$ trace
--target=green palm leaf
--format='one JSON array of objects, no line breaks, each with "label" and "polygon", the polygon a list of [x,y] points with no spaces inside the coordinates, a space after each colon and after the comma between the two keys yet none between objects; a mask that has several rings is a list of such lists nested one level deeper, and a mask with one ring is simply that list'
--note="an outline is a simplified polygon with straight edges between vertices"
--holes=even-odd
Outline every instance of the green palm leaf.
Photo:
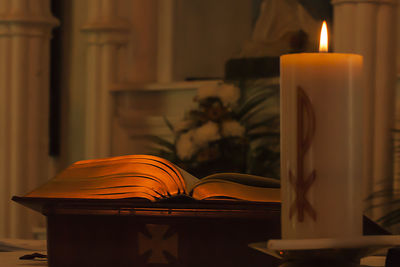
[{"label": "green palm leaf", "polygon": [[392,188],[386,188],[376,191],[366,198],[365,200],[370,200],[378,198],[386,197],[390,197],[394,195],[395,194],[400,194],[400,190],[395,190]]},{"label": "green palm leaf", "polygon": [[237,118],[241,120],[247,114],[251,111],[269,98],[275,95],[276,94],[275,92],[267,91],[263,91],[247,99],[238,109],[234,111],[236,115]]},{"label": "green palm leaf", "polygon": [[383,225],[388,226],[396,224],[400,222],[400,209],[397,209],[393,211],[388,213],[377,220],[377,221],[382,223]]},{"label": "green palm leaf", "polygon": [[146,135],[145,138],[157,144],[163,148],[167,149],[171,151],[175,151],[175,147],[174,143],[167,140],[158,136],[154,135]]},{"label": "green palm leaf", "polygon": [[381,203],[375,204],[374,204],[370,206],[365,210],[369,211],[367,210],[372,210],[372,209],[381,207],[385,206],[392,205],[400,204],[400,199],[395,199],[391,200],[383,201]]},{"label": "green palm leaf", "polygon": [[275,126],[275,124],[277,124],[276,126],[278,129],[279,125],[279,115],[271,115],[267,118],[253,123],[251,122],[247,122],[246,124],[246,128],[248,132],[250,132],[254,130],[257,130],[257,128],[266,127],[271,127],[271,125]]},{"label": "green palm leaf", "polygon": [[166,116],[163,116],[164,121],[169,129],[170,129],[171,132],[174,132],[174,128],[172,124],[167,118]]}]

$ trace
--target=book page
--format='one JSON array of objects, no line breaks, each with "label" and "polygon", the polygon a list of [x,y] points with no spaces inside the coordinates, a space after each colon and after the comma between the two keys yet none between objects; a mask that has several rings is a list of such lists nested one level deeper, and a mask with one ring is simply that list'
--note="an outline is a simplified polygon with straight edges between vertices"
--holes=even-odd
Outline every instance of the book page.
[{"label": "book page", "polygon": [[212,180],[225,180],[235,182],[246,185],[259,187],[276,188],[280,188],[280,181],[276,179],[259,176],[247,174],[237,173],[217,173],[208,176],[202,179],[201,178],[201,182],[204,182]]},{"label": "book page", "polygon": [[67,198],[117,199],[138,197],[153,200],[170,197],[179,194],[185,190],[183,178],[177,169],[169,162],[165,160],[154,156],[142,155],[131,155],[104,159],[80,161],[73,164],[41,187],[25,195],[25,197]]},{"label": "book page", "polygon": [[266,202],[280,202],[280,188],[271,188],[250,186],[225,180],[210,180],[205,182],[200,183],[194,187],[192,193],[192,197],[198,200],[226,199],[230,199],[247,201]]},{"label": "book page", "polygon": [[182,176],[185,182],[186,188],[186,194],[190,194],[188,193],[191,192],[194,186],[201,181],[201,180],[197,178],[191,174],[184,170],[178,167],[177,167],[181,173]]}]

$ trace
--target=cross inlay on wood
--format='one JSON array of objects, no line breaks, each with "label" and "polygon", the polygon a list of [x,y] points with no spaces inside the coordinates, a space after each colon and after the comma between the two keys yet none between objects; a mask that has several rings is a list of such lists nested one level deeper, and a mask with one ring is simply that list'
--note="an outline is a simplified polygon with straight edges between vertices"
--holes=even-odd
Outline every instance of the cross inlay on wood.
[{"label": "cross inlay on wood", "polygon": [[170,226],[166,225],[146,224],[145,226],[147,230],[145,234],[139,232],[138,241],[139,249],[139,253],[143,254],[151,250],[151,255],[147,262],[153,264],[168,264],[168,261],[165,255],[166,253],[172,257],[176,259],[178,258],[178,238],[177,234],[173,231],[171,232]]},{"label": "cross inlay on wood", "polygon": [[291,205],[289,213],[289,218],[292,218],[297,211],[297,218],[299,222],[303,222],[305,214],[306,212],[315,222],[317,218],[317,215],[315,210],[307,199],[307,193],[316,179],[316,172],[314,169],[305,179],[304,158],[311,145],[312,140],[315,132],[315,114],[310,100],[302,88],[298,85],[297,90],[297,180],[290,169],[289,171],[289,180],[294,189],[296,196],[294,203]]}]

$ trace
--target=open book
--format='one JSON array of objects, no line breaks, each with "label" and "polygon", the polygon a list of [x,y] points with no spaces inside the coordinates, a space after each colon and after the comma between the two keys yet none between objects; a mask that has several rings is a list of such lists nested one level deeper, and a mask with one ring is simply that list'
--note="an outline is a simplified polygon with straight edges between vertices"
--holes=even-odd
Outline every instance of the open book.
[{"label": "open book", "polygon": [[280,196],[279,181],[274,179],[244,174],[230,173],[221,173],[208,176],[200,180],[166,160],[159,157],[148,155],[130,155],[103,159],[88,160],[76,162],[43,185],[24,196],[30,198],[68,198],[91,199],[110,199],[143,198],[152,201],[171,198],[183,195],[199,200],[214,199],[227,199],[263,202],[280,202]]}]

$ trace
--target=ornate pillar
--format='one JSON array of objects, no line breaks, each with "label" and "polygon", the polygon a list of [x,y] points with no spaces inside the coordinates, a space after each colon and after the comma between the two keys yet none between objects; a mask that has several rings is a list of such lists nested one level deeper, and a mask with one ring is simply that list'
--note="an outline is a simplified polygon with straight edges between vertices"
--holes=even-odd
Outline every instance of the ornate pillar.
[{"label": "ornate pillar", "polygon": [[29,237],[33,226],[39,224],[39,218],[26,209],[9,201],[13,195],[22,195],[45,181],[48,177],[49,158],[48,153],[49,71],[49,44],[52,29],[59,22],[51,15],[49,0],[2,0],[0,4],[0,237]]},{"label": "ornate pillar", "polygon": [[364,58],[364,89],[367,93],[365,113],[365,127],[367,135],[365,142],[365,161],[367,162],[365,170],[365,197],[376,191],[378,185],[385,181],[389,183],[393,183],[393,165],[391,131],[394,125],[394,109],[396,74],[396,4],[397,0],[333,0],[334,10],[334,49],[338,52],[352,52],[362,54]]},{"label": "ornate pillar", "polygon": [[129,40],[130,25],[125,21],[118,17],[118,11],[124,2],[112,0],[90,0],[88,3],[88,22],[83,26],[82,31],[87,36],[87,67],[86,98],[85,147],[84,156],[86,159],[104,157],[110,156],[111,148],[111,127],[112,101],[110,93],[110,85],[123,79],[126,68],[125,61],[127,57],[127,44]]},{"label": "ornate pillar", "polygon": [[174,0],[165,0],[158,2],[158,42],[159,42],[157,54],[157,82],[162,83],[168,83],[173,81],[173,63],[174,57],[173,53],[174,47],[174,6],[175,5]]}]

